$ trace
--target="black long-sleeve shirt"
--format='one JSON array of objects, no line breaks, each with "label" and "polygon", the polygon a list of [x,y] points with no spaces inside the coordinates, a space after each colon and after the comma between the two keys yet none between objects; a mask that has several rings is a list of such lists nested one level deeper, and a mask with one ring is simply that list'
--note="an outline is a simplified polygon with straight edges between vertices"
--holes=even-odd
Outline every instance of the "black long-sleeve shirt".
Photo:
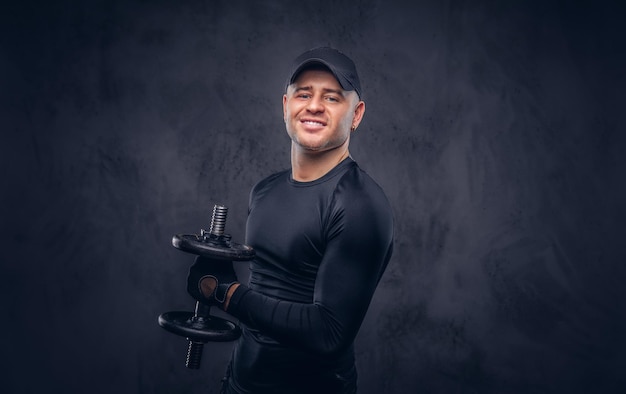
[{"label": "black long-sleeve shirt", "polygon": [[320,179],[310,182],[299,182],[292,179],[290,171],[279,172],[259,182],[251,192],[245,242],[256,250],[256,258],[250,263],[251,274],[248,286],[241,285],[233,294],[228,311],[242,322],[243,334],[235,348],[232,361],[231,386],[242,393],[279,392],[340,392],[345,380],[355,380],[353,343],[380,278],[391,256],[393,241],[393,222],[391,209],[382,189],[349,157]]}]

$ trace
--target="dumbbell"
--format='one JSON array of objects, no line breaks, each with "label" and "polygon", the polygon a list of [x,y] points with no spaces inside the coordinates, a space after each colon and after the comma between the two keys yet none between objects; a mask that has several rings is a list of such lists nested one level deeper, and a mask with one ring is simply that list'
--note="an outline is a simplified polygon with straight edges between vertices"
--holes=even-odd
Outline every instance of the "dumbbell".
[{"label": "dumbbell", "polygon": [[[158,318],[158,324],[167,331],[187,338],[189,342],[186,361],[187,368],[196,369],[200,368],[204,344],[208,342],[224,342],[236,340],[241,334],[240,328],[234,323],[226,319],[210,314],[210,306],[196,301],[194,312],[174,311],[161,314]],[[254,249],[247,245],[231,242],[231,236],[224,233],[228,208],[222,205],[214,205],[209,231],[201,229],[199,234],[178,234],[173,236],[172,245],[181,251],[210,258],[216,260],[215,264],[219,264],[221,259],[226,265],[233,261],[244,261],[251,260],[255,255]]]}]

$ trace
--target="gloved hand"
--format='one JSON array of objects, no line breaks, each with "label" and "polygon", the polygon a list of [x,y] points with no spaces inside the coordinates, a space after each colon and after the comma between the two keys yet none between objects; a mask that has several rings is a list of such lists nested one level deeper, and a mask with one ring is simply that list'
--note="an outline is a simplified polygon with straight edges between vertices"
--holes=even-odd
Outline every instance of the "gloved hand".
[{"label": "gloved hand", "polygon": [[205,304],[223,306],[229,288],[237,282],[237,278],[234,270],[232,261],[214,259],[198,256],[189,271],[187,287],[188,293],[195,299]]}]

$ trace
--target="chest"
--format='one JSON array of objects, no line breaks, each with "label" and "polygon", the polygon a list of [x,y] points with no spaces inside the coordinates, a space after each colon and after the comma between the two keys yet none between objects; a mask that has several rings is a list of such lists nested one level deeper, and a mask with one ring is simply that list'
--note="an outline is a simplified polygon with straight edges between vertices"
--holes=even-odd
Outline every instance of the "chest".
[{"label": "chest", "polygon": [[247,236],[246,242],[256,249],[258,259],[262,263],[279,269],[296,273],[315,273],[323,257],[326,245],[328,230],[327,226],[329,213],[329,192],[323,188],[300,188],[283,185],[267,192],[252,205],[248,219],[246,232]]}]

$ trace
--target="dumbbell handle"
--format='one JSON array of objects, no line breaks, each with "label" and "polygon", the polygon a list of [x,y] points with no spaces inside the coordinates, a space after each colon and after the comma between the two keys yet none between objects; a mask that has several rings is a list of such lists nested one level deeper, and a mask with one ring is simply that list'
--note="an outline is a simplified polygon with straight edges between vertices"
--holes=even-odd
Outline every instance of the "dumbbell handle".
[{"label": "dumbbell handle", "polygon": [[[199,369],[201,363],[202,357],[203,352],[204,342],[200,342],[196,340],[188,338],[189,342],[188,351],[186,361],[186,367],[190,369]],[[192,321],[199,321],[209,317],[210,315],[210,306],[203,304],[199,302],[196,302],[195,312],[193,318],[192,316]]]}]

